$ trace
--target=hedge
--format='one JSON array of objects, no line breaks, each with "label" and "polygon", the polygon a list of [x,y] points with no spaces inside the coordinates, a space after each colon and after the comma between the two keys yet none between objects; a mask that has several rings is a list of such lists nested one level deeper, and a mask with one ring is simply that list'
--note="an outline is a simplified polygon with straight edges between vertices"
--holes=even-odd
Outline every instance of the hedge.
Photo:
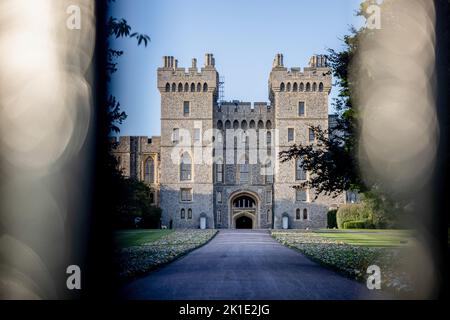
[{"label": "hedge", "polygon": [[335,209],[331,210],[329,210],[327,214],[327,228],[334,229],[332,228],[337,228],[337,222],[336,218],[337,210]]},{"label": "hedge", "polygon": [[368,227],[369,225],[370,227],[370,223],[366,218],[366,220],[348,221],[343,223],[343,229],[363,229]]},{"label": "hedge", "polygon": [[364,207],[362,204],[346,204],[341,206],[340,206],[337,212],[336,217],[337,225],[339,229],[344,229],[344,223],[350,221],[359,221],[364,219]]}]

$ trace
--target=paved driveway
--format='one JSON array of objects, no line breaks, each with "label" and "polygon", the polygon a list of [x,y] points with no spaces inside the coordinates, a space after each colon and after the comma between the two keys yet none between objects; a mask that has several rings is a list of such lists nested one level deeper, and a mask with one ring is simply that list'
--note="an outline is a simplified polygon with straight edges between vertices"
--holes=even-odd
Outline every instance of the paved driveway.
[{"label": "paved driveway", "polygon": [[214,299],[234,300],[249,299],[272,299],[276,300],[287,299],[291,300],[304,299],[371,299],[382,298],[378,292],[369,291],[364,285],[346,278],[311,261],[298,252],[280,244],[273,239],[267,231],[257,230],[225,230],[219,232],[214,239],[207,244],[170,264],[144,277],[125,285],[121,293],[125,298],[134,299],[174,299],[178,300],[191,299],[209,300]]}]

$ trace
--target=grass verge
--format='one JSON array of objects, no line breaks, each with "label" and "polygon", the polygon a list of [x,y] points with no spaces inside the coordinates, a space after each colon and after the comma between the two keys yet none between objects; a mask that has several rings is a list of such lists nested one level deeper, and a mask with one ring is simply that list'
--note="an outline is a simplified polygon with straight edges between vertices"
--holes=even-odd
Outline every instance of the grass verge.
[{"label": "grass verge", "polygon": [[[218,230],[195,230],[184,229],[182,230],[175,230],[162,235],[148,242],[141,242],[144,237],[127,235],[128,239],[123,241],[125,245],[133,241],[128,238],[139,239],[135,242],[141,244],[122,247],[117,247],[115,253],[117,272],[119,279],[125,281],[143,275],[172,261],[205,244],[211,240],[216,234]],[[122,235],[118,235],[119,240]]]},{"label": "grass verge", "polygon": [[382,289],[392,293],[407,295],[414,290],[413,282],[405,272],[402,272],[402,262],[412,249],[407,245],[410,233],[406,232],[401,235],[382,232],[370,232],[373,236],[369,238],[367,233],[363,232],[358,233],[354,231],[327,232],[320,230],[313,232],[294,230],[273,230],[272,235],[276,240],[289,247],[296,249],[314,261],[362,282],[367,282],[367,268],[371,265],[379,266],[382,274],[381,281]]}]

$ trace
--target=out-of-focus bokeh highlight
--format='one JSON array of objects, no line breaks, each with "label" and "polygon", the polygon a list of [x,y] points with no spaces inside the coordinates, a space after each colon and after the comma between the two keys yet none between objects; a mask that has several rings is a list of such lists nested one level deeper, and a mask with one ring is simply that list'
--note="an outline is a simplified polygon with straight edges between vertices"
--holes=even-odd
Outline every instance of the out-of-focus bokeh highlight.
[{"label": "out-of-focus bokeh highlight", "polygon": [[416,252],[408,258],[403,268],[415,281],[416,289],[416,298],[430,298],[439,275],[435,273],[434,266],[435,259],[432,255],[435,238],[426,228],[428,219],[433,219],[432,210],[430,180],[433,176],[439,137],[439,129],[436,115],[434,78],[435,64],[435,14],[433,1],[408,0],[384,1],[381,12],[381,26],[361,38],[358,57],[354,63],[352,78],[356,101],[360,109],[362,120],[360,140],[360,156],[364,177],[370,185],[377,185],[394,199],[406,202],[410,213],[409,227],[419,231],[417,243],[412,244]]},{"label": "out-of-focus bokeh highlight", "polygon": [[[89,0],[64,1],[44,0],[1,0],[0,5],[0,215],[0,299],[52,299],[67,298],[70,293],[66,287],[66,269],[68,265],[80,263],[78,258],[82,256],[82,243],[75,243],[73,232],[85,218],[89,201],[89,156],[86,146],[89,140],[93,109],[90,83],[93,77],[89,69],[92,63],[95,40],[94,2]],[[69,28],[67,23],[74,11],[68,10],[71,5],[80,8],[81,28]]]}]

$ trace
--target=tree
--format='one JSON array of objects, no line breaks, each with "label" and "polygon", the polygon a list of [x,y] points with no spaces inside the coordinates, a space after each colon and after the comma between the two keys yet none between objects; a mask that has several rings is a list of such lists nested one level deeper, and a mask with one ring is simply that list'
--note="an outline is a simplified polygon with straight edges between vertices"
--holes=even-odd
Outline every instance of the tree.
[{"label": "tree", "polygon": [[[139,216],[148,215],[152,216],[151,211],[148,207],[150,202],[149,197],[149,188],[145,189],[142,184],[124,177],[118,167],[117,159],[109,152],[106,159],[106,167],[108,179],[107,187],[110,201],[109,206],[113,212],[111,213],[116,219],[116,226],[118,219],[118,215],[122,215],[125,221],[130,214]],[[120,19],[113,17],[109,17],[106,22],[106,32],[107,36],[106,41],[107,54],[106,61],[107,81],[111,81],[112,76],[118,69],[118,60],[124,53],[123,51],[114,49],[110,40],[121,38],[137,39],[137,46],[144,45],[146,48],[151,38],[147,35],[132,31],[132,29],[125,19]],[[121,131],[119,127],[127,117],[126,113],[122,111],[120,103],[113,94],[109,91],[107,101],[107,121],[109,134],[117,134]],[[114,139],[110,139],[108,145],[109,151],[117,146],[117,144]],[[144,200],[146,199],[145,195],[147,195],[147,204]],[[109,0],[108,3],[114,2],[114,0]]]},{"label": "tree", "polygon": [[[352,80],[349,76],[351,68],[363,68],[363,66],[356,66],[354,61],[358,48],[358,42],[361,37],[369,36],[372,31],[364,27],[358,30],[352,27],[349,34],[343,37],[344,50],[338,51],[329,48],[327,56],[331,71],[336,81],[334,85],[338,88],[338,96],[332,101],[338,115],[335,127],[330,130],[311,125],[317,139],[317,146],[307,145],[294,145],[287,150],[280,152],[279,156],[282,162],[302,158],[302,168],[312,173],[309,180],[295,187],[307,187],[315,189],[319,193],[335,196],[347,190],[355,190],[363,193],[370,190],[371,186],[366,185],[361,176],[359,163],[363,160],[358,157],[358,134],[360,127],[360,121],[358,107],[354,104],[357,92],[352,89]],[[356,15],[364,15],[364,8],[372,1],[366,1],[361,4],[360,10]]]}]

